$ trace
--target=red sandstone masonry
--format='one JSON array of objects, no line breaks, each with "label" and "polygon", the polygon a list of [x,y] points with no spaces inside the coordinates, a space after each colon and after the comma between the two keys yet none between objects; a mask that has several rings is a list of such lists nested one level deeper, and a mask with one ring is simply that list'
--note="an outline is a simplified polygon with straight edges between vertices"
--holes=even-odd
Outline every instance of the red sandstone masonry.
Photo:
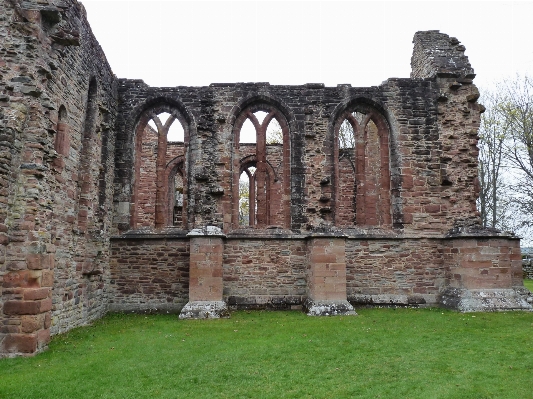
[{"label": "red sandstone masonry", "polygon": [[176,312],[188,301],[189,275],[189,239],[181,238],[167,239],[146,239],[112,240],[111,245],[112,251],[110,264],[111,272],[110,277],[113,296],[110,302],[110,308],[117,310],[142,310],[167,309]]},{"label": "red sandstone masonry", "polygon": [[[416,239],[389,240],[385,239],[377,239],[363,240],[347,239],[346,244],[347,274],[347,283],[348,299],[358,294],[372,295],[389,294],[414,295],[426,295],[433,296],[433,301],[437,300],[436,296],[445,285],[446,281],[446,272],[442,258],[442,244],[440,240]],[[428,301],[432,300],[428,296]]]},{"label": "red sandstone masonry", "polygon": [[189,301],[221,301],[223,293],[223,273],[222,269],[223,257],[223,240],[219,237],[191,237],[190,250],[190,266]]},{"label": "red sandstone masonry", "polygon": [[346,300],[346,269],[345,242],[344,238],[311,238],[307,245],[309,255],[308,276],[309,298],[314,301],[328,300],[329,301],[339,301]]},{"label": "red sandstone masonry", "polygon": [[287,304],[301,305],[306,294],[306,268],[307,257],[306,244],[303,239],[272,239],[264,240],[252,237],[230,238],[226,240],[224,251],[223,275],[224,281],[224,297],[230,305],[252,306],[256,305],[278,307],[283,307]]},{"label": "red sandstone masonry", "polygon": [[487,238],[461,238],[459,239],[451,239],[445,243],[450,253],[446,258],[446,265],[449,271],[449,286],[464,289],[508,289],[518,285],[522,285],[522,280],[517,277],[518,266],[514,263],[518,261],[519,255],[514,253],[519,251],[519,239]]}]

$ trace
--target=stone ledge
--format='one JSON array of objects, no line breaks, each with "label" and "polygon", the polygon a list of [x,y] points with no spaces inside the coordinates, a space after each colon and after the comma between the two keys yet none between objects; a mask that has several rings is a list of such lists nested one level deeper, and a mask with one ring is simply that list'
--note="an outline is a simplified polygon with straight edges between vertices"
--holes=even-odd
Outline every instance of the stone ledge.
[{"label": "stone ledge", "polygon": [[215,226],[205,226],[200,228],[196,228],[187,233],[187,237],[203,237],[207,236],[214,237],[226,237],[226,236],[220,228]]},{"label": "stone ledge", "polygon": [[304,312],[309,316],[353,316],[357,315],[352,305],[348,301],[344,300],[315,300],[307,299],[304,303],[303,308]]},{"label": "stone ledge", "polygon": [[448,288],[442,293],[440,301],[441,305],[447,308],[457,310],[461,312],[476,312],[521,310],[533,311],[533,307],[516,289],[479,289],[471,290],[455,288]]},{"label": "stone ledge", "polygon": [[183,308],[179,316],[179,319],[206,319],[211,318],[215,319],[222,318],[229,318],[230,315],[228,309],[227,304],[223,301],[193,301],[187,303]]},{"label": "stone ledge", "polygon": [[430,294],[364,294],[361,293],[357,294],[348,295],[348,301],[356,306],[387,306],[391,307],[404,306],[422,307],[438,305],[436,295]]},{"label": "stone ledge", "polygon": [[228,307],[232,310],[296,310],[296,309],[301,310],[305,296],[303,295],[250,295],[244,296],[230,295],[225,298],[228,304]]},{"label": "stone ledge", "polygon": [[180,301],[182,302],[168,303],[155,302],[141,303],[110,303],[108,306],[108,311],[111,312],[134,313],[151,314],[179,314],[185,305],[186,301]]},{"label": "stone ledge", "polygon": [[146,228],[140,229],[130,230],[120,235],[109,237],[113,240],[138,239],[150,239],[173,238],[187,238],[188,230],[184,230],[180,228],[176,228],[168,227],[169,228],[158,229]]}]

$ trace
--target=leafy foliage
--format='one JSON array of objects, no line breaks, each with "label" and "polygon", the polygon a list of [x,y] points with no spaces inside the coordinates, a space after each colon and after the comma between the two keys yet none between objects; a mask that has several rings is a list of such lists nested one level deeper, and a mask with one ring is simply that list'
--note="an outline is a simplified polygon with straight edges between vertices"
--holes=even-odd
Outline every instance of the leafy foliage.
[{"label": "leafy foliage", "polygon": [[480,129],[480,166],[479,170],[480,186],[480,197],[478,205],[485,225],[515,232],[526,237],[526,241],[531,241],[531,230],[533,224],[533,80],[527,75],[505,80],[497,84],[493,92],[487,92],[481,97],[487,109],[482,118]]},{"label": "leafy foliage", "polygon": [[283,142],[283,133],[280,125],[276,118],[273,118],[270,122],[267,128],[266,135],[266,144],[282,144]]},{"label": "leafy foliage", "polygon": [[352,126],[348,120],[344,120],[340,126],[338,135],[339,137],[339,149],[351,149],[355,148],[355,136],[354,131]]}]

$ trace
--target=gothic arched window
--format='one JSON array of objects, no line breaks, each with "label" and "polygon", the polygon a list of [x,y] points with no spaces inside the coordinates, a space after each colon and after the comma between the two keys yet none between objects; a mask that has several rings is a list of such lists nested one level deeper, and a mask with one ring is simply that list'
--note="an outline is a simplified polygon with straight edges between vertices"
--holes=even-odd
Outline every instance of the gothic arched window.
[{"label": "gothic arched window", "polygon": [[343,113],[335,125],[335,225],[342,227],[347,227],[355,225],[364,226],[391,226],[390,160],[389,127],[383,116],[373,109],[367,106],[360,105]]},{"label": "gothic arched window", "polygon": [[263,104],[249,107],[242,112],[237,119],[234,128],[235,145],[234,150],[234,196],[233,227],[248,226],[262,228],[273,226],[288,227],[290,223],[290,145],[288,125],[283,115],[275,108],[269,105]]},{"label": "gothic arched window", "polygon": [[188,133],[186,121],[179,112],[172,107],[164,105],[151,108],[142,114],[137,126],[136,132],[135,177],[132,203],[133,207],[131,224],[133,228],[148,227],[161,228],[167,226],[175,226],[186,227],[186,208],[187,180],[185,170],[185,157],[187,149],[187,141]]}]

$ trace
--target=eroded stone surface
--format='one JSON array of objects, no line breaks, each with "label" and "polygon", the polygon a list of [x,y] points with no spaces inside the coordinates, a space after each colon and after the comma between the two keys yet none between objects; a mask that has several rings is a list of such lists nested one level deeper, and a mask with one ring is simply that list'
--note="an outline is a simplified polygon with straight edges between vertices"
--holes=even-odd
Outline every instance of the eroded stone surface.
[{"label": "eroded stone surface", "polygon": [[322,300],[316,301],[308,299],[304,303],[303,309],[306,314],[310,316],[353,316],[357,315],[352,305],[348,301],[336,300],[338,301],[328,300]]},{"label": "eroded stone surface", "polygon": [[179,319],[193,319],[224,318],[229,317],[229,313],[227,305],[224,301],[193,301],[187,303],[183,308],[179,316]]},{"label": "eroded stone surface", "polygon": [[447,288],[442,295],[441,303],[446,307],[458,310],[462,312],[498,311],[515,310],[533,310],[531,303],[514,289],[482,289],[472,290]]}]

